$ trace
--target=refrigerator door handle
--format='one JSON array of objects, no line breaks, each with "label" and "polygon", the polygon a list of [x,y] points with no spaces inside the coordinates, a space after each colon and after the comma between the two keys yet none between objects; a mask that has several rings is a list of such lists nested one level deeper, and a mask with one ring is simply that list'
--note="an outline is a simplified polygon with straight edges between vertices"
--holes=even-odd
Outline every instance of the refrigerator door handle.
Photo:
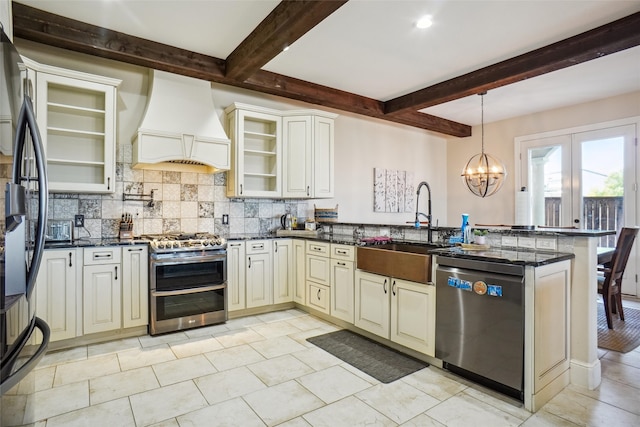
[{"label": "refrigerator door handle", "polygon": [[24,340],[20,350],[31,337],[35,327],[41,331],[43,336],[42,341],[37,351],[15,372],[7,377],[0,385],[0,395],[4,394],[10,390],[27,376],[27,374],[34,369],[46,352],[50,339],[50,329],[47,323],[38,317],[34,317],[35,326],[32,330],[32,333],[27,335]]},{"label": "refrigerator door handle", "polygon": [[[38,177],[38,189],[39,209],[36,227],[33,254],[30,263],[27,267],[26,293],[29,300],[35,287],[37,273],[39,268],[44,248],[46,228],[48,197],[48,182],[44,150],[41,137],[36,120],[31,99],[25,95],[18,119],[14,148],[14,159],[22,159],[26,143],[26,129],[29,128],[34,150],[34,154]],[[21,184],[23,179],[22,174],[22,165],[20,161],[15,161],[13,167],[13,184]],[[29,181],[25,184],[29,185]]]}]

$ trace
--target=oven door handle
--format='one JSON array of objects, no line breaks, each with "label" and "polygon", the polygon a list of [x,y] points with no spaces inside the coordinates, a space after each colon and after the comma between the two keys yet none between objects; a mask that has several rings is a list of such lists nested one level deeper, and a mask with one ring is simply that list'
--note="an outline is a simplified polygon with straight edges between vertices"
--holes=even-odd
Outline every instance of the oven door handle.
[{"label": "oven door handle", "polygon": [[165,291],[151,291],[151,295],[157,297],[164,297],[180,295],[188,294],[199,293],[217,290],[226,288],[226,283],[221,285],[217,285],[204,287],[200,287],[188,289],[181,290]]}]

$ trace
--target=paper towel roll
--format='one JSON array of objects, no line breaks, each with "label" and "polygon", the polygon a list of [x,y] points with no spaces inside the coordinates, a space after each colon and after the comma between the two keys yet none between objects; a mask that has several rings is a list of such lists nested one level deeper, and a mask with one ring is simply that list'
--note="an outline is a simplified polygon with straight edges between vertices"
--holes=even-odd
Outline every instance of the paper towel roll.
[{"label": "paper towel roll", "polygon": [[531,214],[529,194],[528,191],[520,191],[516,193],[515,204],[515,225],[531,225]]}]

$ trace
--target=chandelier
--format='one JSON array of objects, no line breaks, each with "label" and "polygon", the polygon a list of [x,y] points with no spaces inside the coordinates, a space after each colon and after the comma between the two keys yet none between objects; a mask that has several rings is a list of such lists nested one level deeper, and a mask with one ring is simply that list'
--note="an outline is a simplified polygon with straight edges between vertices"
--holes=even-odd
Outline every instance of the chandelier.
[{"label": "chandelier", "polygon": [[468,161],[461,174],[463,181],[469,190],[475,195],[484,198],[492,195],[498,191],[502,186],[507,175],[506,169],[503,163],[499,160],[490,155],[485,153],[484,148],[484,96],[486,92],[478,94],[481,96],[481,111],[482,146],[481,153],[475,155]]}]

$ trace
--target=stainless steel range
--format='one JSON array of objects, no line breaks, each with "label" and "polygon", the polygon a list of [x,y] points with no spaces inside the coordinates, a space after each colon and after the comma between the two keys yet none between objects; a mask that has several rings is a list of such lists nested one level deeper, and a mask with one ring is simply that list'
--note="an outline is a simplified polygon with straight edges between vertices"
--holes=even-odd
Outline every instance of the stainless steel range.
[{"label": "stainless steel range", "polygon": [[201,233],[191,234],[177,233],[161,235],[147,235],[142,238],[150,241],[149,275],[150,279],[150,334],[154,335],[224,322],[227,320],[227,277],[226,264],[227,256],[225,240],[217,235]]}]

